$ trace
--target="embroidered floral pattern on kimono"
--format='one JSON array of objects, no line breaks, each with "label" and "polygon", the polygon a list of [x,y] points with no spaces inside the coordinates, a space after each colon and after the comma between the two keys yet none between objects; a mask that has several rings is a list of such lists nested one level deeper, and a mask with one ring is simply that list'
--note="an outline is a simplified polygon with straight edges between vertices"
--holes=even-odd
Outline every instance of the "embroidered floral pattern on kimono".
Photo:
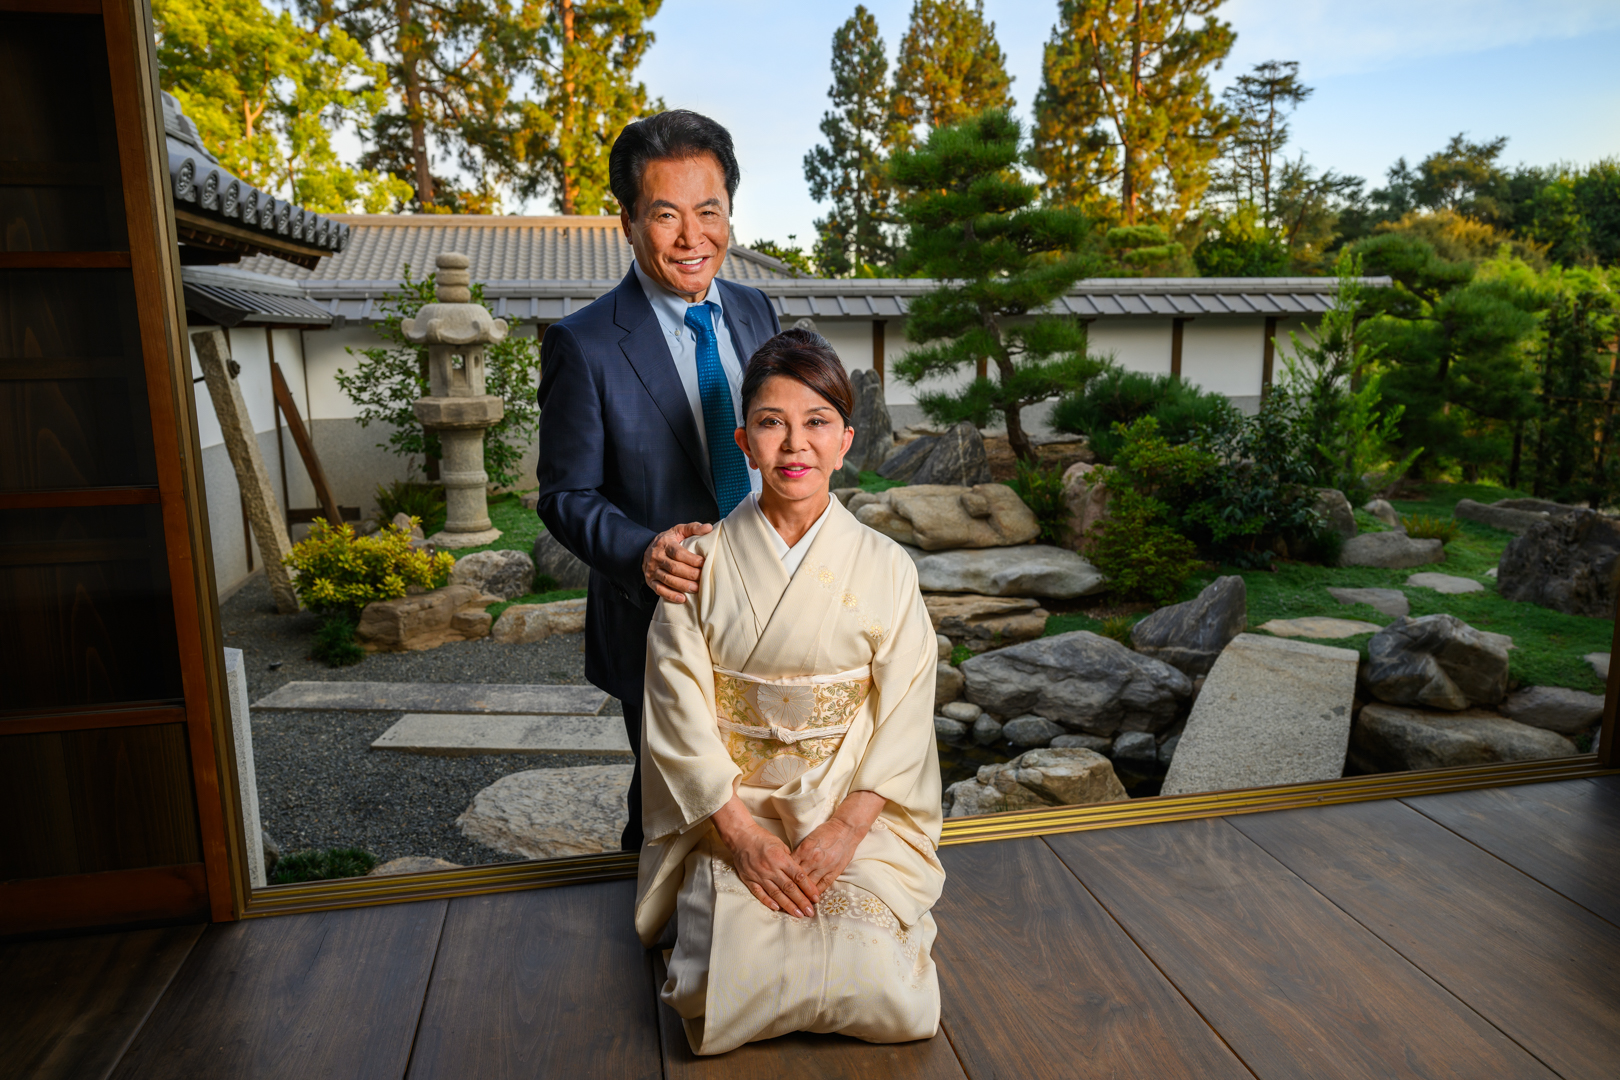
[{"label": "embroidered floral pattern on kimono", "polygon": [[729,755],[742,773],[744,785],[778,788],[834,756],[871,687],[870,676],[838,681],[799,680],[764,682],[717,670],[715,676],[717,723]]}]

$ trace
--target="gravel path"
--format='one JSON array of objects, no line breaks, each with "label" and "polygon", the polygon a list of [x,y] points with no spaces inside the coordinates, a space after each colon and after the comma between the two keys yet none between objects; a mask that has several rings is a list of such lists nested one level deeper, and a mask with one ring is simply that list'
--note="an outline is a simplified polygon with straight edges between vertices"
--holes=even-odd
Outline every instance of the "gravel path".
[{"label": "gravel path", "polygon": [[[400,718],[401,713],[321,712],[265,712],[252,715],[254,752],[263,827],[287,853],[308,848],[360,847],[385,860],[408,855],[434,856],[465,865],[509,861],[511,857],[464,839],[453,823],[478,791],[511,772],[550,767],[623,763],[623,757],[587,754],[444,757],[369,750],[369,743]],[[306,611],[289,617],[276,614],[266,581],[260,575],[220,606],[226,646],[243,650],[251,703],[290,681],[357,681],[585,684],[583,634],[561,635],[528,645],[497,645],[488,639],[449,644],[425,652],[372,654],[358,665],[333,669],[306,657],[317,618]],[[623,715],[619,701],[610,699],[603,713]]]}]

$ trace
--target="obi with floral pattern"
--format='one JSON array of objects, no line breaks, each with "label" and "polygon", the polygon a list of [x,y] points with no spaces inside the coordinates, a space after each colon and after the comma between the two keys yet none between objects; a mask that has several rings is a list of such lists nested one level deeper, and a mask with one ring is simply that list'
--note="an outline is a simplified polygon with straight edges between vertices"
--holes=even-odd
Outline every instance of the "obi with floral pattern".
[{"label": "obi with floral pattern", "polygon": [[775,789],[784,786],[835,755],[872,687],[870,667],[863,668],[831,675],[765,680],[723,669],[715,669],[717,723],[730,757],[742,772],[744,785]]}]

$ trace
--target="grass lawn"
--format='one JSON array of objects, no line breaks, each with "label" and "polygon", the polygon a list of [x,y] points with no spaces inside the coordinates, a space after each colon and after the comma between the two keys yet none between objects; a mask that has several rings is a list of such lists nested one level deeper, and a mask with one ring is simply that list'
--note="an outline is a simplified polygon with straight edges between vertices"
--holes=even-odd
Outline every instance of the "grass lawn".
[{"label": "grass lawn", "polygon": [[[1608,652],[1614,629],[1610,620],[1564,614],[1532,604],[1506,601],[1497,594],[1495,580],[1484,575],[1496,565],[1512,534],[1467,521],[1460,521],[1461,532],[1446,548],[1445,562],[1410,570],[1333,568],[1281,561],[1272,572],[1226,568],[1195,575],[1182,596],[1190,600],[1218,574],[1236,574],[1246,579],[1249,629],[1254,630],[1269,620],[1314,616],[1333,616],[1386,625],[1394,620],[1365,605],[1342,605],[1325,592],[1329,586],[1400,588],[1410,600],[1412,617],[1448,612],[1479,629],[1513,636],[1510,676],[1517,684],[1562,686],[1597,693],[1605,689],[1583,656],[1591,652]],[[1401,514],[1449,518],[1456,503],[1464,497],[1487,503],[1521,494],[1485,485],[1437,484],[1424,487],[1418,499],[1393,501]],[[1486,587],[1483,593],[1449,595],[1405,585],[1406,578],[1421,571],[1435,571],[1478,580]],[[1099,632],[1100,622],[1083,614],[1064,614],[1048,619],[1047,635],[1082,629]],[[1344,639],[1318,641],[1322,644],[1358,649],[1364,656],[1371,633]],[[1376,524],[1358,511],[1358,523],[1365,529]]]}]

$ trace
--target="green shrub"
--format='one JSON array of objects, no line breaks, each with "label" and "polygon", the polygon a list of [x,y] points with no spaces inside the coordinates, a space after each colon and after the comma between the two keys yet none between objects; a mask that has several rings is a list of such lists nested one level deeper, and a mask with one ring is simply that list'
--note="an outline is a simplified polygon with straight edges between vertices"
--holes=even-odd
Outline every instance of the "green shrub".
[{"label": "green shrub", "polygon": [[1402,515],[1401,521],[1408,536],[1414,539],[1440,539],[1443,546],[1455,539],[1460,533],[1460,526],[1455,519],[1442,519],[1436,516],[1410,516]]},{"label": "green shrub", "polygon": [[1101,636],[1114,640],[1130,649],[1135,649],[1131,633],[1134,623],[1129,615],[1116,615],[1103,619],[1097,633]]},{"label": "green shrub", "polygon": [[1090,560],[1109,577],[1113,590],[1122,597],[1142,597],[1161,604],[1172,602],[1199,565],[1196,546],[1164,521],[1168,510],[1162,502],[1130,489],[1119,490],[1110,485],[1113,496],[1109,517],[1091,530]]},{"label": "green shrub", "polygon": [[433,588],[445,583],[455,559],[448,551],[431,555],[410,547],[411,531],[388,525],[372,536],[357,537],[353,529],[345,524],[334,527],[317,518],[308,537],[293,547],[283,561],[296,572],[295,587],[302,606],[318,612],[346,612],[355,616],[367,603],[404,596],[409,585]]},{"label": "green shrub", "polygon": [[1068,511],[1064,496],[1062,475],[1056,466],[1041,468],[1019,459],[1016,463],[1016,476],[1009,484],[1034,514],[1040,526],[1039,543],[1066,547],[1068,534]]},{"label": "green shrub", "polygon": [[1165,440],[1173,445],[1192,441],[1202,429],[1230,427],[1236,420],[1237,411],[1223,395],[1205,392],[1178,379],[1111,368],[1090,381],[1084,391],[1062,398],[1053,409],[1049,422],[1055,430],[1088,436],[1091,449],[1101,464],[1113,464],[1126,438],[1117,425],[1128,427],[1143,417],[1154,417]]},{"label": "green shrub", "polygon": [[964,645],[955,645],[952,649],[948,662],[954,667],[959,667],[962,663],[976,655],[971,649]]},{"label": "green shrub", "polygon": [[276,885],[364,876],[378,865],[379,858],[359,848],[336,848],[324,850],[304,850],[280,858],[269,884]]},{"label": "green shrub", "polygon": [[429,483],[397,480],[387,485],[379,485],[375,495],[382,521],[386,523],[401,513],[426,523],[445,514],[446,505],[442,487]]},{"label": "green shrub", "polygon": [[365,651],[356,640],[356,623],[349,613],[344,611],[333,611],[323,618],[316,631],[310,655],[314,659],[334,668],[356,664],[365,658]]}]

